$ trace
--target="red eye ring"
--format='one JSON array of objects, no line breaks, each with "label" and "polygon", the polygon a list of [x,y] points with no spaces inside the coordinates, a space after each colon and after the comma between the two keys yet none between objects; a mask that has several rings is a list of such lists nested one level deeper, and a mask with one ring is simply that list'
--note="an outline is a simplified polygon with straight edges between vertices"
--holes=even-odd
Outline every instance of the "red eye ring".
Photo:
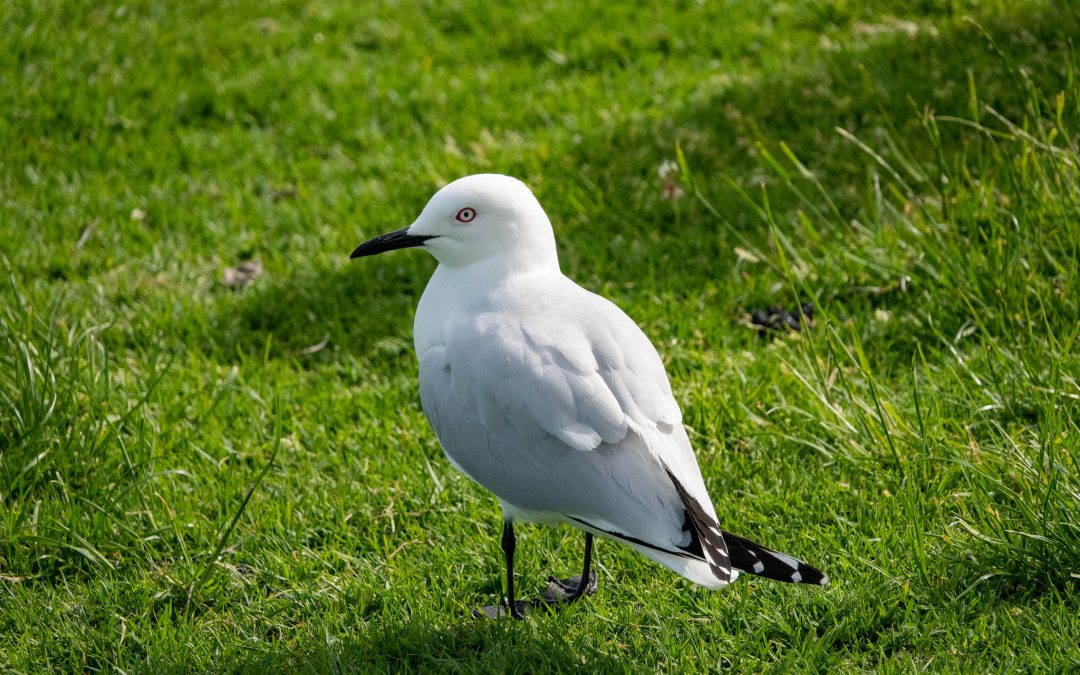
[{"label": "red eye ring", "polygon": [[458,222],[467,223],[475,219],[476,215],[476,210],[470,207],[465,207],[458,211],[455,217]]}]

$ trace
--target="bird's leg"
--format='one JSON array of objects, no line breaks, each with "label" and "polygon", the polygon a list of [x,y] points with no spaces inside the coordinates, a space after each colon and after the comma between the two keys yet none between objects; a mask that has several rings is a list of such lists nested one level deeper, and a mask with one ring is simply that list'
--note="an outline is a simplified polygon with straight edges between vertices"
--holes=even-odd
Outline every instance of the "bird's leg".
[{"label": "bird's leg", "polygon": [[512,522],[508,518],[504,523],[503,533],[501,542],[506,562],[507,594],[502,605],[480,607],[474,610],[474,616],[495,619],[507,612],[515,619],[524,619],[526,609],[572,603],[584,596],[594,594],[597,589],[597,580],[596,573],[590,570],[593,545],[593,535],[586,532],[584,562],[581,576],[564,579],[548,578],[549,586],[541,597],[528,601],[517,601],[515,597],[513,569],[513,564],[516,541]]},{"label": "bird's leg", "polygon": [[502,547],[504,552],[506,564],[507,594],[507,606],[512,617],[516,619],[522,619],[523,615],[515,600],[514,586],[513,565],[514,553],[516,546],[516,539],[511,519],[505,519],[502,538]]},{"label": "bird's leg", "polygon": [[537,604],[536,602],[525,602],[517,601],[515,597],[513,563],[516,540],[512,521],[505,518],[501,543],[505,558],[506,567],[507,595],[501,604],[482,606],[473,610],[474,616],[492,619],[497,619],[508,612],[513,619],[523,619],[525,610]]},{"label": "bird's leg", "polygon": [[565,602],[572,603],[587,594],[595,594],[597,587],[596,573],[591,572],[591,562],[593,542],[593,535],[587,532],[585,542],[585,553],[583,569],[580,577],[573,577],[561,580],[549,576],[549,585],[543,596],[543,600],[550,604]]},{"label": "bird's leg", "polygon": [[579,579],[579,583],[577,588],[571,596],[566,599],[570,602],[575,601],[585,594],[592,580],[590,571],[591,563],[593,541],[593,537],[592,533],[586,533],[585,538],[585,550],[583,571]]}]

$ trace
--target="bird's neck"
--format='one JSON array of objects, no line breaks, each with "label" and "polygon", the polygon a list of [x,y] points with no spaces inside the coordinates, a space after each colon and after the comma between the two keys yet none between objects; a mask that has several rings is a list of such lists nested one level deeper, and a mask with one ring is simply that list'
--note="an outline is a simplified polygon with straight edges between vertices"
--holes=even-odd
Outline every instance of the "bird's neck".
[{"label": "bird's neck", "polygon": [[462,265],[454,265],[440,264],[440,269],[446,269],[446,274],[476,283],[486,279],[493,283],[522,274],[546,273],[559,273],[560,267],[556,252],[553,245],[550,249],[539,250],[501,251],[496,254]]},{"label": "bird's neck", "polygon": [[512,284],[523,277],[539,275],[562,275],[557,257],[553,251],[550,257],[539,258],[535,255],[520,259],[507,255],[491,256],[463,266],[439,265],[428,284],[428,290],[439,290],[446,289],[448,295],[453,294],[455,303],[465,303],[470,304],[491,293]]},{"label": "bird's neck", "polygon": [[505,256],[493,256],[465,266],[451,266],[441,263],[435,270],[421,298],[414,321],[414,344],[418,356],[422,356],[427,349],[433,346],[446,344],[448,330],[453,319],[487,305],[498,295],[513,294],[519,280],[530,285],[532,277],[549,275],[562,278],[557,258],[553,254],[551,259],[539,261],[534,257],[527,263]]}]

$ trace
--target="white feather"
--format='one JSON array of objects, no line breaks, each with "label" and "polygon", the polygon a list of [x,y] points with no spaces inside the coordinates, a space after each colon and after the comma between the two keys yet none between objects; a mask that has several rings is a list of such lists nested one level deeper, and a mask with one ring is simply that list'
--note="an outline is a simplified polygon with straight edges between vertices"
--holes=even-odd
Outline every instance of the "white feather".
[{"label": "white feather", "polygon": [[[670,470],[711,516],[715,516],[659,356],[639,328],[611,302],[584,290],[557,272],[522,275],[470,296],[468,311],[452,313],[439,333],[446,336],[445,345],[433,344],[419,358],[422,406],[452,463],[497,496],[518,518],[543,522],[593,523],[598,533],[611,532],[645,542],[648,546],[630,544],[649,557],[702,584],[718,585],[705,562],[687,560],[677,547],[689,544],[689,534],[682,529],[685,510],[666,470]],[[452,270],[439,269],[435,277],[452,276]],[[421,313],[431,297],[425,293]]]},{"label": "white feather", "polygon": [[413,326],[423,408],[452,464],[500,498],[508,517],[544,522],[564,522],[598,534],[620,538],[647,556],[708,587],[723,585],[704,560],[689,559],[678,547],[691,545],[686,509],[672,476],[712,519],[716,519],[660,357],[639,327],[614,304],[579,287],[560,272],[551,223],[525,184],[505,176],[481,175],[462,178],[439,191],[407,230],[359,247],[354,256],[420,243],[440,261],[421,299]]}]

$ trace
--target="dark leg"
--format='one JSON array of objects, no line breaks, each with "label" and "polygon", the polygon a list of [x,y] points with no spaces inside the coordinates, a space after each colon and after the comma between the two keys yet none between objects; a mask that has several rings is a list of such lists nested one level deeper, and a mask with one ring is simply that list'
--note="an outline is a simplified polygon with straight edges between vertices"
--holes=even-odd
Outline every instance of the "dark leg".
[{"label": "dark leg", "polygon": [[505,556],[507,575],[507,606],[512,617],[516,619],[520,619],[524,618],[522,612],[518,607],[515,599],[514,586],[513,565],[514,553],[516,546],[516,540],[511,519],[505,519],[502,538],[502,546]]},{"label": "dark leg", "polygon": [[549,584],[543,596],[544,602],[548,604],[563,603],[572,603],[585,595],[595,593],[597,588],[596,575],[591,570],[591,561],[593,542],[593,537],[592,533],[586,533],[585,546],[585,557],[582,576],[564,579],[548,578]]},{"label": "dark leg", "polygon": [[593,535],[586,532],[585,547],[585,556],[582,576],[559,580],[549,576],[548,587],[542,597],[527,601],[518,601],[515,596],[513,565],[516,542],[512,521],[506,519],[504,523],[501,545],[505,556],[507,585],[507,596],[501,605],[485,606],[474,609],[474,616],[496,619],[508,612],[515,619],[523,619],[527,610],[533,610],[538,607],[574,602],[584,596],[594,594],[597,588],[596,573],[591,571],[591,561],[593,545]]},{"label": "dark leg", "polygon": [[590,532],[585,534],[585,551],[583,571],[577,588],[566,600],[570,602],[575,601],[584,595],[590,584],[591,580],[591,561],[593,541],[593,536]]}]

